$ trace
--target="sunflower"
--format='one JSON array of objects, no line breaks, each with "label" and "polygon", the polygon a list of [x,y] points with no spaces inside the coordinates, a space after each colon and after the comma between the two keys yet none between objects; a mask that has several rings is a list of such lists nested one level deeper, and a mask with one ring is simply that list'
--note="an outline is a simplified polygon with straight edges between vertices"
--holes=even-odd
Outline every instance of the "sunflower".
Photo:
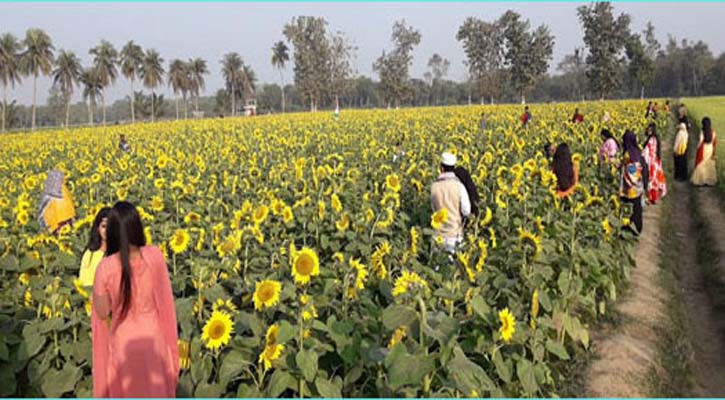
[{"label": "sunflower", "polygon": [[190,235],[187,230],[183,229],[177,229],[169,242],[169,246],[174,254],[178,254],[186,251],[189,245],[190,239]]},{"label": "sunflower", "polygon": [[539,294],[538,290],[535,290],[532,295],[531,306],[531,314],[533,318],[537,318],[538,317],[539,309]]},{"label": "sunflower", "polygon": [[216,249],[218,254],[221,259],[227,256],[236,252],[241,246],[241,235],[242,231],[236,231],[225,238],[221,243],[217,245]]},{"label": "sunflower", "polygon": [[213,311],[212,315],[203,327],[202,340],[206,341],[206,348],[213,350],[217,350],[222,346],[228,344],[233,330],[233,325],[230,315],[222,311]]},{"label": "sunflower", "polygon": [[254,212],[252,216],[253,221],[256,225],[260,225],[264,222],[267,217],[269,213],[269,208],[265,205],[260,205]]},{"label": "sunflower", "polygon": [[190,352],[190,342],[186,340],[180,339],[177,342],[179,357],[179,361],[180,369],[185,370],[189,368],[191,363]]},{"label": "sunflower", "polygon": [[167,164],[168,164],[169,160],[168,156],[166,154],[162,154],[157,158],[156,165],[159,169],[163,169],[166,168]]},{"label": "sunflower", "polygon": [[489,227],[488,232],[489,232],[489,236],[491,243],[491,248],[494,249],[497,247],[497,243],[496,236],[495,232],[492,227]]},{"label": "sunflower", "polygon": [[24,226],[29,222],[30,217],[28,212],[26,211],[21,211],[16,215],[16,220],[19,225]]},{"label": "sunflower", "polygon": [[281,283],[274,280],[265,280],[256,283],[255,291],[253,295],[254,304],[256,310],[261,311],[267,308],[271,308],[279,302],[279,297],[281,290]]},{"label": "sunflower", "polygon": [[535,248],[535,254],[539,254],[541,251],[541,238],[533,233],[528,231],[521,228],[518,228],[520,242],[524,243],[527,242],[531,243]]},{"label": "sunflower", "polygon": [[295,283],[303,285],[306,284],[310,281],[311,277],[319,275],[319,259],[315,251],[307,247],[304,247],[294,255],[292,269],[292,273]]},{"label": "sunflower", "polygon": [[25,293],[24,294],[24,305],[27,307],[32,307],[32,300],[33,302],[32,295],[30,289],[26,289]]},{"label": "sunflower", "polygon": [[202,220],[201,216],[197,213],[192,211],[187,214],[184,218],[184,222],[188,225],[197,224],[199,224]]},{"label": "sunflower", "polygon": [[281,215],[286,206],[286,204],[278,199],[274,199],[272,202],[271,208],[274,215],[277,216]]},{"label": "sunflower", "polygon": [[318,203],[318,216],[320,220],[324,219],[325,211],[325,202],[321,200]]},{"label": "sunflower", "polygon": [[515,331],[515,324],[516,322],[514,316],[510,312],[508,308],[504,308],[503,310],[498,313],[501,324],[499,332],[504,342],[508,343],[514,335]]},{"label": "sunflower", "polygon": [[162,190],[166,185],[166,180],[163,178],[158,178],[154,180],[154,185],[158,190]]},{"label": "sunflower", "polygon": [[338,231],[343,233],[349,228],[350,224],[350,218],[348,214],[344,213],[336,223],[336,227]]},{"label": "sunflower", "polygon": [[333,210],[337,213],[341,212],[343,207],[342,206],[341,202],[337,194],[333,193],[331,197],[331,206]]},{"label": "sunflower", "polygon": [[401,183],[400,179],[397,174],[391,174],[386,177],[386,181],[385,183],[387,188],[392,191],[395,192],[399,192],[401,189]]},{"label": "sunflower", "polygon": [[479,239],[477,243],[479,251],[479,257],[477,262],[475,266],[475,270],[478,272],[482,272],[487,256],[487,246],[484,240]]},{"label": "sunflower", "polygon": [[445,208],[443,208],[433,214],[431,218],[431,226],[435,229],[437,230],[441,228],[443,224],[447,223],[448,217],[448,210]]},{"label": "sunflower", "polygon": [[224,300],[220,298],[213,304],[213,311],[219,311],[224,312],[230,315],[236,315],[238,312],[237,306],[230,299]]},{"label": "sunflower", "polygon": [[411,249],[410,247],[411,254],[416,255],[417,255],[418,251],[418,247],[420,234],[416,228],[415,227],[411,227],[410,231],[411,245]]},{"label": "sunflower", "polygon": [[266,334],[266,341],[265,348],[261,354],[260,354],[258,362],[263,365],[265,372],[272,367],[272,362],[278,359],[284,349],[284,345],[278,344],[276,342],[279,330],[277,323],[269,327]]},{"label": "sunflower", "polygon": [[608,218],[605,218],[601,223],[603,229],[606,237],[609,237],[612,232],[612,227],[610,223]]},{"label": "sunflower", "polygon": [[401,326],[395,330],[390,340],[388,345],[388,349],[391,349],[405,338],[407,334],[407,327],[405,326]]},{"label": "sunflower", "polygon": [[428,290],[428,286],[427,282],[423,279],[415,272],[403,271],[401,276],[396,279],[392,293],[396,297],[400,296],[406,293],[410,290],[418,288]]},{"label": "sunflower", "polygon": [[157,212],[161,212],[164,208],[164,204],[162,198],[159,196],[153,196],[151,202],[150,207],[153,211]]},{"label": "sunflower", "polygon": [[287,206],[285,206],[282,213],[284,223],[287,224],[293,221],[294,219],[294,215],[291,207]]},{"label": "sunflower", "polygon": [[376,249],[371,256],[371,264],[374,271],[379,279],[384,279],[387,275],[387,268],[384,262],[384,257],[391,253],[391,248],[388,242],[386,241],[376,248]]},{"label": "sunflower", "polygon": [[361,263],[358,259],[350,258],[349,263],[350,267],[355,271],[355,279],[354,283],[348,292],[348,296],[352,298],[357,297],[357,290],[361,290],[365,288],[365,284],[368,276],[368,272],[365,265]]},{"label": "sunflower", "polygon": [[[29,283],[30,279],[30,275],[28,272],[24,272],[19,275],[18,280],[21,284],[27,286]],[[79,281],[79,279],[74,279],[74,284],[77,282],[75,281]]]},{"label": "sunflower", "polygon": [[492,210],[488,207],[487,206],[486,211],[484,218],[480,221],[480,226],[483,227],[489,224],[492,220]]}]

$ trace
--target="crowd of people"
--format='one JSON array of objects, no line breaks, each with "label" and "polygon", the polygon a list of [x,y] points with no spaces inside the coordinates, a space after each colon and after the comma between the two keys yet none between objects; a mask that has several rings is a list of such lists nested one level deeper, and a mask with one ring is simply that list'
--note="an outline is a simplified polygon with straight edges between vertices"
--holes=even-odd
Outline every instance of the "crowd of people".
[{"label": "crowd of people", "polygon": [[[82,286],[92,286],[93,390],[95,397],[174,397],[179,369],[176,319],[172,289],[164,256],[159,249],[146,243],[143,224],[135,205],[123,201],[100,210],[95,217],[81,262],[79,281]],[[647,127],[641,148],[634,130],[625,130],[620,143],[609,129],[601,129],[602,144],[597,156],[602,164],[614,166],[620,172],[619,197],[632,208],[629,225],[623,227],[637,235],[643,230],[642,210],[646,202],[654,206],[668,191],[662,163],[662,144],[653,121]],[[446,152],[441,155],[438,175],[431,187],[432,212],[447,211],[447,218],[434,233],[443,240],[443,250],[452,256],[462,244],[467,223],[471,217],[479,214],[481,200],[470,172],[458,164],[456,155]],[[40,204],[39,221],[43,228],[55,233],[72,223],[75,217],[75,209],[62,172],[54,169],[48,173]],[[568,143],[562,143],[557,146],[547,142],[543,152],[556,178],[556,195],[560,200],[571,196],[579,182],[578,165],[574,163]],[[717,181],[715,158],[716,136],[709,118],[704,117],[702,123],[694,170],[690,179],[693,185],[715,185]],[[673,148],[676,181],[688,180],[687,156],[689,119],[682,103],[677,110],[678,125]],[[407,154],[399,141],[393,151],[393,163],[399,163]],[[131,146],[122,134],[118,146],[119,152],[131,152]],[[526,127],[533,117],[527,105],[521,117],[522,127]],[[655,118],[658,111],[657,103],[649,102],[646,113],[648,118]],[[585,119],[577,107],[569,122],[582,123]],[[480,129],[487,129],[486,116],[480,115]],[[612,117],[606,112],[601,121],[608,122]],[[664,107],[665,112],[671,113],[668,101]]]}]

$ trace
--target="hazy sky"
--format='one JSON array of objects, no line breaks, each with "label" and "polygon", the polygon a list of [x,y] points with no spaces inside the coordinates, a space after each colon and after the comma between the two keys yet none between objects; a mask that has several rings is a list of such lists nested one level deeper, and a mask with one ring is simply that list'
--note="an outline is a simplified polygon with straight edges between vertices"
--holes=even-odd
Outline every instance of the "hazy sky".
[{"label": "hazy sky", "polygon": [[[496,19],[509,8],[531,20],[532,25],[547,24],[555,37],[553,67],[576,47],[583,45],[581,28],[576,15],[576,7],[584,3],[561,2],[557,3],[488,3],[484,2],[442,3],[226,3],[41,3],[0,3],[0,32],[11,32],[22,38],[29,27],[40,27],[50,34],[57,49],[63,48],[75,51],[86,65],[91,61],[87,51],[102,39],[110,40],[119,50],[127,40],[133,39],[145,48],[155,48],[161,53],[167,68],[169,59],[178,58],[201,57],[207,60],[211,73],[208,77],[206,95],[223,86],[219,62],[225,52],[236,51],[252,66],[261,82],[279,82],[279,75],[270,65],[271,47],[274,42],[283,38],[281,31],[284,24],[297,15],[323,16],[329,21],[331,29],[344,31],[359,46],[355,63],[358,73],[371,76],[373,62],[385,48],[391,48],[390,34],[393,21],[403,18],[422,33],[422,40],[414,53],[413,77],[421,77],[427,68],[427,60],[435,51],[451,61],[449,77],[458,81],[464,77],[464,54],[460,45],[455,39],[456,30],[467,16],[475,16],[488,20]],[[716,56],[725,50],[725,3],[648,3],[615,3],[616,12],[628,12],[632,17],[632,28],[640,32],[649,20],[654,23],[659,41],[665,43],[668,35],[707,42]],[[11,93],[11,97],[28,104],[32,98],[32,85],[29,79]],[[107,93],[107,98],[114,100],[128,95],[129,85],[121,78]],[[44,102],[51,81],[43,78],[38,87],[39,102]],[[288,66],[285,79],[291,81],[292,72]]]}]

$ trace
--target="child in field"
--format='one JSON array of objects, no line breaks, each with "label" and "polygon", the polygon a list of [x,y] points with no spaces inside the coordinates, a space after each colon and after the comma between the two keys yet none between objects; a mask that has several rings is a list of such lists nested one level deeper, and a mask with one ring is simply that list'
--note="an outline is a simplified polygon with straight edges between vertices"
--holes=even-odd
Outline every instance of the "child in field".
[{"label": "child in field", "polygon": [[106,230],[108,215],[111,209],[108,207],[104,207],[99,211],[95,217],[91,228],[89,240],[87,244],[86,249],[82,256],[81,267],[79,273],[79,279],[82,286],[92,286],[94,279],[97,267],[105,255],[106,247]]}]

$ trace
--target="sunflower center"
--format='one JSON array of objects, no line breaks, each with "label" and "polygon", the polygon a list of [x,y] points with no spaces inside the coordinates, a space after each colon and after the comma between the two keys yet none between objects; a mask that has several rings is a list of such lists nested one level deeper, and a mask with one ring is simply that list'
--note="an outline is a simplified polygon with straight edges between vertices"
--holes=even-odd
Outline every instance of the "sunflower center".
[{"label": "sunflower center", "polygon": [[271,285],[267,284],[265,284],[260,287],[259,294],[259,298],[264,302],[265,302],[269,300],[273,297],[274,293],[274,289]]},{"label": "sunflower center", "polygon": [[214,321],[211,326],[209,331],[209,335],[211,339],[216,340],[220,339],[224,334],[226,330],[224,325],[223,322],[219,321]]},{"label": "sunflower center", "polygon": [[184,239],[183,235],[176,235],[174,244],[177,246],[179,246],[183,245],[184,241]]},{"label": "sunflower center", "polygon": [[310,256],[306,255],[301,255],[298,262],[297,267],[298,272],[302,275],[310,275],[313,269],[313,261]]}]

